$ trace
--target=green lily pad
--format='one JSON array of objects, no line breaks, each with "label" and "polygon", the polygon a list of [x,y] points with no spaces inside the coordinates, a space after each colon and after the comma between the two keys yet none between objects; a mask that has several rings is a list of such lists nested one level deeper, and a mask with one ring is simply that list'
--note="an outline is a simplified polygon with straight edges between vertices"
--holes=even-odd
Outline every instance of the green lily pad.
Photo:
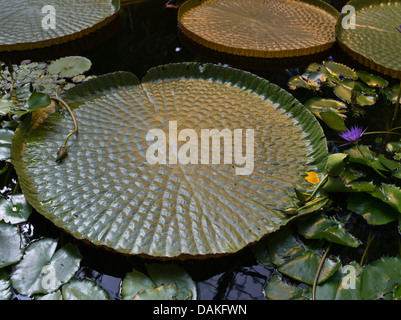
[{"label": "green lily pad", "polygon": [[365,83],[370,86],[373,87],[383,88],[387,86],[389,82],[381,77],[374,75],[362,70],[359,71],[357,71],[357,74],[359,78],[360,79]]},{"label": "green lily pad", "polygon": [[357,213],[361,215],[369,224],[374,225],[380,225],[388,223],[394,221],[398,218],[398,212],[382,201],[373,197],[368,194],[364,193],[355,193],[349,195],[347,201],[348,205],[348,209]]},{"label": "green lily pad", "polygon": [[[268,240],[268,250],[273,263],[274,263],[279,271],[288,276],[299,281],[312,285],[322,256],[317,252],[307,247],[293,236],[287,232],[280,232],[282,233],[273,234]],[[340,266],[340,261],[336,258],[327,257],[325,260],[322,267],[318,283],[321,283],[331,277]]]},{"label": "green lily pad", "polygon": [[14,133],[14,131],[7,129],[0,129],[0,160],[6,160],[10,158],[10,151],[12,140]]},{"label": "green lily pad", "polygon": [[15,109],[15,103],[14,101],[3,98],[1,98],[0,101],[0,116],[4,116],[8,114],[14,107]]},{"label": "green lily pad", "polygon": [[356,238],[346,230],[341,222],[328,217],[323,213],[316,213],[305,217],[301,217],[298,223],[298,230],[300,234],[309,239],[326,239],[331,242],[351,247],[358,247],[362,242]]},{"label": "green lily pad", "polygon": [[[66,2],[60,2],[56,0],[50,0],[45,2],[38,0],[32,0],[28,3],[23,0],[17,0],[12,2],[2,1],[1,5],[2,9],[0,15],[0,28],[2,31],[0,38],[0,51],[27,50],[61,44],[84,36],[98,29],[112,21],[118,13],[119,9],[119,1],[113,0],[74,0]],[[8,23],[14,21],[19,23]]]},{"label": "green lily pad", "polygon": [[81,260],[81,256],[77,248],[71,244],[68,244],[56,251],[57,243],[57,239],[45,238],[38,241],[31,243],[26,250],[22,260],[18,264],[11,278],[13,286],[20,293],[28,296],[37,293],[48,293],[56,290],[63,284],[69,281],[78,269]]},{"label": "green lily pad", "polygon": [[153,287],[140,291],[134,298],[133,300],[174,300],[178,292],[177,287],[174,283],[169,285],[161,285],[155,288]]},{"label": "green lily pad", "polygon": [[366,157],[372,166],[374,166],[377,170],[384,171],[389,171],[389,170],[382,162],[374,152],[369,149],[369,146],[365,145],[361,145],[358,147],[362,150],[363,156],[361,153],[356,146],[355,146],[344,151],[345,153],[349,155],[349,161],[352,162],[362,164],[366,166],[370,165],[366,162],[365,157]]},{"label": "green lily pad", "polygon": [[370,193],[372,196],[386,203],[391,207],[401,213],[401,189],[395,185],[382,183],[380,187],[376,187],[374,191]]},{"label": "green lily pad", "polygon": [[83,280],[81,281],[75,278],[70,281],[62,286],[62,294],[63,300],[109,300],[107,293],[102,289],[96,285],[93,281],[87,280]]},{"label": "green lily pad", "polygon": [[188,274],[182,268],[174,264],[170,264],[153,263],[149,264],[146,264],[147,271],[155,286],[159,286],[163,284],[169,284],[171,283],[176,284],[177,290],[177,294],[175,295],[175,299],[180,300],[196,300],[197,296],[197,291],[196,284]]},{"label": "green lily pad", "polygon": [[342,113],[345,113],[347,106],[342,102],[332,99],[315,98],[310,99],[305,102],[305,106],[318,118],[322,120],[326,125],[334,130],[341,131],[347,130],[344,121],[347,117]]},{"label": "green lily pad", "polygon": [[90,69],[91,65],[91,61],[85,57],[75,56],[71,56],[67,57],[61,58],[51,63],[48,67],[48,72],[51,74],[57,74],[61,77],[68,77],[68,78],[80,75]]},{"label": "green lily pad", "polygon": [[25,245],[25,241],[24,237],[20,235],[16,226],[0,222],[0,268],[13,264],[17,262],[22,258],[24,245]]},{"label": "green lily pad", "polygon": [[[91,79],[67,91],[63,97],[73,110],[80,130],[67,141],[68,155],[61,163],[55,162],[57,150],[74,127],[70,114],[55,112],[44,119],[27,116],[15,134],[11,154],[11,160],[17,172],[22,190],[28,201],[37,211],[74,236],[127,254],[188,258],[236,252],[279,228],[295,217],[287,215],[282,211],[296,204],[295,188],[306,192],[310,185],[304,178],[306,172],[322,172],[328,155],[323,130],[311,113],[288,93],[263,79],[245,71],[209,64],[183,63],[161,66],[150,70],[141,82],[131,73],[115,73]],[[199,138],[203,129],[230,130],[243,129],[241,145],[237,139],[236,145],[246,151],[246,132],[254,134],[253,167],[250,171],[252,141],[249,136],[249,155],[241,164],[239,154],[226,163],[223,157],[213,164],[216,148],[200,148],[204,160],[200,161],[200,154],[189,162],[187,157],[190,149],[192,157],[196,139],[186,143],[177,140],[177,157],[174,150],[175,124],[178,132],[191,128]],[[155,153],[155,138],[146,140],[149,133],[153,129],[161,135],[171,135],[172,147]],[[225,149],[220,138],[220,157]]]},{"label": "green lily pad", "polygon": [[398,40],[401,35],[397,28],[400,23],[401,8],[397,0],[351,0],[346,4],[355,8],[355,28],[342,28],[341,18],[339,19],[336,28],[337,39],[340,46],[349,54],[361,63],[376,71],[389,75],[395,78],[399,78],[400,74],[401,58],[399,54],[401,47]]},{"label": "green lily pad", "polygon": [[269,280],[267,284],[264,289],[266,298],[269,300],[311,300],[311,294],[309,290],[292,285],[285,282],[281,279],[278,274],[274,274]]},{"label": "green lily pad", "polygon": [[329,61],[324,61],[323,64],[328,71],[333,75],[338,78],[342,78],[346,79],[355,80],[358,78],[357,73],[352,69],[347,66],[340,63]]},{"label": "green lily pad", "polygon": [[49,105],[51,103],[51,99],[50,98],[47,94],[39,92],[34,92],[32,94],[27,101],[26,106],[14,112],[19,116],[22,116],[26,114],[45,107]]},{"label": "green lily pad", "polygon": [[333,153],[335,154],[330,154],[327,160],[326,167],[325,169],[330,176],[338,176],[344,172],[345,166],[345,161],[348,157],[348,155],[344,153]]},{"label": "green lily pad", "polygon": [[150,277],[134,269],[124,277],[122,284],[122,295],[124,300],[129,300],[133,299],[143,291],[148,292],[148,288],[152,292],[156,287],[160,287],[162,285],[170,285],[174,284],[175,288],[174,299],[181,300],[196,300],[197,294],[196,284],[192,279],[182,268],[175,264],[149,263],[151,264],[146,264],[146,270]]},{"label": "green lily pad", "polygon": [[24,222],[28,219],[32,211],[32,208],[26,200],[23,194],[14,194],[10,196],[10,201],[3,198],[0,199],[0,219],[8,223],[12,224],[16,224]]},{"label": "green lily pad", "polygon": [[8,278],[8,274],[6,273],[4,269],[0,269],[0,300],[8,300],[11,298],[12,294],[11,287],[11,283]]},{"label": "green lily pad", "polygon": [[[375,104],[377,99],[377,94],[372,91],[365,91],[363,87],[361,83],[355,81],[349,80],[345,80],[338,83],[335,87],[334,85],[333,91],[337,97],[348,103],[352,103],[355,101],[358,105],[363,106],[369,106]],[[353,95],[356,95],[354,100]]]}]

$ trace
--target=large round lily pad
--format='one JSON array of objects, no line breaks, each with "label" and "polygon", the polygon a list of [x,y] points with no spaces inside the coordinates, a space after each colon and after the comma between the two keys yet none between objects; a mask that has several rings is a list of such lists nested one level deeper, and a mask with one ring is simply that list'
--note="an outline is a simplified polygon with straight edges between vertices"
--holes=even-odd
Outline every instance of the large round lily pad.
[{"label": "large round lily pad", "polygon": [[100,28],[113,20],[118,13],[120,5],[118,0],[71,0],[67,1],[61,0],[15,0],[11,1],[5,0],[0,0],[0,51],[27,50],[61,44],[84,36]]},{"label": "large round lily pad", "polygon": [[[401,29],[399,26],[401,23],[401,7],[398,0],[352,0],[347,3],[355,8],[355,28],[343,28],[340,20],[337,26],[337,36],[340,46],[349,54],[359,62],[369,67],[374,70],[397,78],[401,76],[401,58],[400,54],[401,48]],[[343,18],[347,21],[350,15]]]},{"label": "large round lily pad", "polygon": [[299,0],[295,1],[281,0],[255,0],[251,1],[245,0],[189,0],[179,7],[178,18],[180,28],[187,37],[208,48],[222,52],[241,56],[265,58],[278,58],[308,55],[323,51],[330,48],[336,42],[335,29],[337,18],[341,15],[332,7],[321,0]]},{"label": "large round lily pad", "polygon": [[[276,230],[294,217],[282,212],[296,203],[294,187],[306,192],[312,186],[305,180],[306,172],[323,170],[327,154],[326,143],[322,129],[311,113],[288,93],[275,85],[248,72],[210,64],[182,63],[151,68],[141,82],[132,73],[120,72],[97,77],[71,89],[64,94],[64,98],[70,105],[78,121],[79,131],[68,140],[68,155],[60,164],[55,161],[57,151],[74,125],[68,113],[54,112],[42,122],[37,114],[25,120],[15,134],[12,145],[11,158],[16,169],[23,192],[33,207],[56,224],[78,238],[128,254],[170,258],[204,257],[235,252]],[[157,142],[163,141],[161,135],[155,140],[147,135],[153,128],[166,135],[167,151],[150,152]],[[206,139],[201,143],[202,131],[215,129],[214,138],[224,133],[234,138],[225,147],[222,140]],[[175,138],[174,129],[176,123],[179,141]],[[216,146],[222,147],[213,160]],[[177,147],[178,156],[169,153]],[[188,158],[194,155],[194,150],[198,150],[198,157]],[[243,172],[237,172],[239,168],[249,168]],[[253,144],[250,133],[253,129]]]}]

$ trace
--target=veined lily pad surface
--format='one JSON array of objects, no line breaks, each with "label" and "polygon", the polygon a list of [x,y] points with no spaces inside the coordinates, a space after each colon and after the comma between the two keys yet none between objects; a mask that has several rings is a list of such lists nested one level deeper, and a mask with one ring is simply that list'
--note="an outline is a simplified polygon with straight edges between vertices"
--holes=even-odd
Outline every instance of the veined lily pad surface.
[{"label": "veined lily pad surface", "polygon": [[336,21],[340,14],[332,7],[323,1],[315,0],[208,0],[189,0],[180,7],[178,15],[179,26],[186,36],[204,46],[211,49],[231,54],[243,56],[265,58],[277,58],[307,55],[323,51],[331,47],[336,42],[335,33]]},{"label": "veined lily pad surface", "polygon": [[16,0],[12,1],[0,0],[0,51],[27,50],[61,44],[62,43],[82,37],[96,30],[110,22],[118,13],[120,5],[118,0],[71,0],[67,1],[59,0]]},{"label": "veined lily pad surface", "polygon": [[[210,64],[182,63],[151,68],[141,81],[131,73],[119,72],[97,77],[67,91],[63,96],[73,110],[79,126],[78,134],[67,140],[68,155],[60,164],[55,161],[57,151],[74,127],[69,113],[54,112],[44,119],[34,112],[31,119],[26,118],[15,134],[12,145],[11,158],[17,172],[24,194],[33,207],[57,225],[78,238],[128,254],[166,258],[199,258],[236,252],[281,227],[295,217],[282,212],[296,203],[294,187],[305,192],[311,190],[312,185],[305,180],[306,172],[323,170],[327,155],[326,141],[321,128],[311,113],[287,92],[273,84],[248,72]],[[149,132],[155,129],[165,134],[167,150],[160,149],[148,157],[150,148],[163,141],[162,135],[149,139]],[[210,144],[208,149],[201,141],[202,130],[215,130],[207,140]],[[225,145],[223,137],[213,144],[213,139],[224,135],[234,138]],[[245,174],[238,174],[237,169],[251,166],[252,161],[254,167]],[[192,157],[190,163],[184,163],[196,149],[198,157]],[[212,159],[218,145],[220,159]],[[245,134],[253,129],[253,142]],[[241,150],[244,162],[239,161],[241,155],[234,150]],[[208,159],[209,163],[201,163],[202,158]]]},{"label": "veined lily pad surface", "polygon": [[343,28],[340,20],[337,26],[337,35],[340,46],[349,54],[360,62],[374,70],[397,78],[401,76],[401,58],[399,54],[401,47],[401,34],[397,29],[401,23],[401,6],[399,1],[395,0],[352,0],[346,4],[355,7],[355,28]]}]

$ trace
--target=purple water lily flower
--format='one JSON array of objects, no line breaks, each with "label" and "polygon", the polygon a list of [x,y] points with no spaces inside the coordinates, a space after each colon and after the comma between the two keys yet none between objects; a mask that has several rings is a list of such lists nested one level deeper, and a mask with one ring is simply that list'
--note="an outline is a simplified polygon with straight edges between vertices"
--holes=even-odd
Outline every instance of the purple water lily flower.
[{"label": "purple water lily flower", "polygon": [[351,128],[339,134],[339,136],[348,141],[348,142],[340,146],[343,146],[351,144],[352,144],[359,141],[364,133],[365,133],[366,129],[363,129],[363,127],[357,126],[352,126]]}]

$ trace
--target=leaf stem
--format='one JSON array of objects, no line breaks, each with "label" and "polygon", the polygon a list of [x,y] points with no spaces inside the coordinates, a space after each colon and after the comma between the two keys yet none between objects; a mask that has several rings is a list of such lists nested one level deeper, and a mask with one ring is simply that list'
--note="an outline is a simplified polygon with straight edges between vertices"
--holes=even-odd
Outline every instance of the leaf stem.
[{"label": "leaf stem", "polygon": [[67,142],[70,137],[71,136],[77,132],[78,132],[78,125],[75,117],[71,109],[66,102],[62,99],[58,97],[50,97],[50,99],[51,99],[58,102],[64,106],[67,109],[71,116],[73,120],[75,128],[74,129],[74,130],[69,133],[66,138],[63,145],[59,150],[59,152],[56,161],[60,161],[66,154],[66,146]]},{"label": "leaf stem", "polygon": [[364,251],[360,261],[360,264],[362,267],[365,261],[367,256],[368,250],[376,235],[376,231],[373,235],[374,236],[369,235],[367,242],[367,244]]},{"label": "leaf stem", "polygon": [[316,289],[317,285],[324,262],[330,249],[331,245],[331,243],[329,243],[326,250],[323,255],[321,259],[315,276],[312,289],[312,300],[316,300]]},{"label": "leaf stem", "polygon": [[368,165],[377,173],[382,177],[384,178],[388,178],[387,177],[377,170],[372,164],[369,159],[367,159],[363,152],[360,148],[359,144],[357,143],[355,143],[356,146],[358,150]]}]

